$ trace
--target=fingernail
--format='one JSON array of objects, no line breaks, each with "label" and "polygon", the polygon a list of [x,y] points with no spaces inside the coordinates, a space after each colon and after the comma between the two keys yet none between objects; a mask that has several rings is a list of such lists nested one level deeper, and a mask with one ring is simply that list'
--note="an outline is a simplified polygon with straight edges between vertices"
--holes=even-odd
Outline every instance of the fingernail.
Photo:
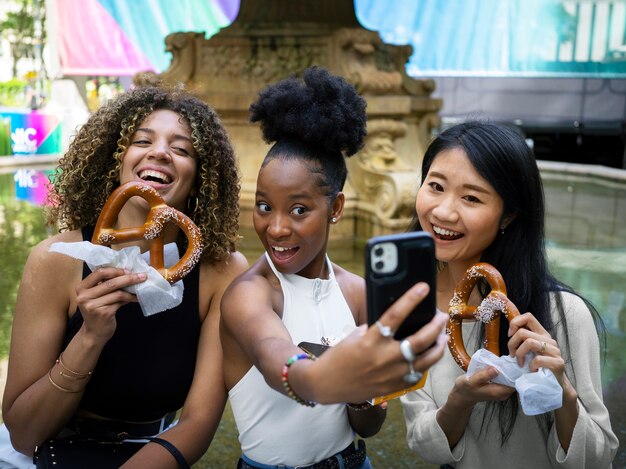
[{"label": "fingernail", "polygon": [[137,275],[139,279],[144,280],[148,277],[147,276],[146,273],[138,273]]},{"label": "fingernail", "polygon": [[427,294],[428,290],[428,284],[421,282],[423,283],[419,283],[417,287],[417,293],[421,295],[423,295]]}]

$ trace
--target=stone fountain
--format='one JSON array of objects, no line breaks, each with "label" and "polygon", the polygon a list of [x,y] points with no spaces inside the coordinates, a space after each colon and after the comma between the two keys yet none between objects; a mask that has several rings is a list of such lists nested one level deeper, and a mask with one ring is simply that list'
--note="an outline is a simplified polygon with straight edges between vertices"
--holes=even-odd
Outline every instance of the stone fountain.
[{"label": "stone fountain", "polygon": [[405,65],[412,51],[411,46],[397,46],[384,43],[377,32],[363,28],[356,18],[353,0],[241,0],[239,15],[234,22],[209,39],[197,32],[177,32],[166,37],[166,48],[173,56],[170,67],[159,76],[167,82],[182,82],[201,96],[219,112],[233,142],[242,173],[241,226],[243,231],[252,227],[252,215],[256,178],[261,162],[268,149],[257,125],[248,121],[248,108],[266,85],[295,74],[312,65],[322,66],[350,81],[367,100],[368,134],[364,148],[348,160],[349,175],[345,190],[347,200],[345,216],[332,232],[331,245],[349,247],[374,235],[405,231],[412,216],[415,193],[418,187],[420,162],[433,128],[439,124],[440,99],[431,98],[435,81],[410,78],[405,71]]}]

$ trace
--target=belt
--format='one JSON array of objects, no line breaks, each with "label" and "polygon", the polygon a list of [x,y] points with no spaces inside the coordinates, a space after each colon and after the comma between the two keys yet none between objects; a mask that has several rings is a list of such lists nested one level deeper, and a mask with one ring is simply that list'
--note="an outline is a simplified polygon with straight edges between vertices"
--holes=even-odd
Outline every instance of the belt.
[{"label": "belt", "polygon": [[283,465],[268,465],[256,463],[248,458],[244,459],[239,459],[237,469],[354,469],[362,466],[366,459],[366,449],[364,440],[359,440],[356,448],[353,443],[340,452],[324,460],[308,465],[289,466]]},{"label": "belt", "polygon": [[177,413],[173,412],[158,420],[150,422],[131,422],[115,420],[96,419],[92,418],[76,417],[68,424],[68,428],[74,430],[77,434],[97,438],[119,441],[130,438],[136,438],[152,436],[159,434],[165,430],[175,419]]}]

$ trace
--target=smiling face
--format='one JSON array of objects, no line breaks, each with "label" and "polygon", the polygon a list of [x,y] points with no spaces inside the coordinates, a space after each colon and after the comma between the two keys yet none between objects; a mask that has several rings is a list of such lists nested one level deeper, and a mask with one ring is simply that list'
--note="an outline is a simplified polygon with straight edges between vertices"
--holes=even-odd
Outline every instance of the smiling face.
[{"label": "smiling face", "polygon": [[140,181],[155,188],[164,199],[167,204],[181,211],[185,209],[187,198],[193,190],[197,164],[195,151],[192,144],[189,126],[176,112],[162,109],[154,111],[141,123],[131,137],[129,146],[123,157],[120,175],[120,184],[135,180]]},{"label": "smiling face", "polygon": [[321,275],[325,262],[329,231],[329,221],[332,216],[340,216],[343,205],[343,194],[339,195],[331,209],[328,199],[317,184],[319,175],[313,174],[309,167],[312,163],[299,160],[275,158],[261,168],[257,181],[256,200],[253,218],[255,230],[276,268],[281,272],[287,274],[297,274],[309,278],[316,278]]},{"label": "smiling face", "polygon": [[465,268],[479,261],[483,252],[495,239],[499,231],[504,207],[503,201],[491,184],[481,177],[471,163],[463,149],[455,148],[441,152],[435,157],[419,190],[416,200],[416,210],[422,229],[432,234],[435,238],[437,259],[448,264],[458,263]]}]

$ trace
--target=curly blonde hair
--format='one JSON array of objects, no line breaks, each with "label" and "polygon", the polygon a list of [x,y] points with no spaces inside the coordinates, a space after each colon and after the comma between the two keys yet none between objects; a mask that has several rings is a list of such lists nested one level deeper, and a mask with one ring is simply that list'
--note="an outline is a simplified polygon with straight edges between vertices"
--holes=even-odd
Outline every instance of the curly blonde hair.
[{"label": "curly blonde hair", "polygon": [[164,109],[178,113],[191,129],[191,137],[197,157],[197,170],[195,183],[197,200],[196,206],[188,215],[201,230],[204,244],[203,258],[216,261],[225,259],[235,248],[238,232],[240,178],[236,158],[224,127],[213,109],[196,97],[180,89],[169,89],[162,86],[147,86],[133,89],[108,102],[93,113],[74,138],[65,154],[60,160],[50,190],[50,208],[47,214],[47,222],[58,226],[60,231],[72,230],[95,224],[107,199],[119,185],[119,176],[122,160],[136,128],[155,110]]}]

